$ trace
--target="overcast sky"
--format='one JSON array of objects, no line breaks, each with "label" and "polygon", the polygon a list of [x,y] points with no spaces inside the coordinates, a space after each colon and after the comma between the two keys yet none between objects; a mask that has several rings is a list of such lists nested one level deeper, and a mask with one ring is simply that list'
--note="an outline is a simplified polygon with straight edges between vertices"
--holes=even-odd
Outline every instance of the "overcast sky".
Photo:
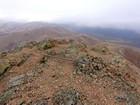
[{"label": "overcast sky", "polygon": [[122,26],[120,25],[127,26],[139,26],[140,24],[140,0],[0,0],[0,20],[5,19],[17,20],[36,21],[58,22],[65,22],[82,24],[87,25],[100,25],[104,26],[111,25]]}]

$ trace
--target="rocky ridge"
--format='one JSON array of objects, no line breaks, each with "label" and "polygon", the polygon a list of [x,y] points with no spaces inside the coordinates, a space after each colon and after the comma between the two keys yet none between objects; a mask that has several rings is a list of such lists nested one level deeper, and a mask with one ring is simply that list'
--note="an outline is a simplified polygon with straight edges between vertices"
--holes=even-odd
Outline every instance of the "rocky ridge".
[{"label": "rocky ridge", "polygon": [[0,91],[0,105],[48,105],[105,105],[140,105],[140,69],[127,60],[109,46],[95,45],[97,46],[89,46],[83,43],[79,43],[72,40],[49,39],[38,42],[33,41],[24,43],[17,45],[11,50],[0,54],[0,84],[1,82]]}]

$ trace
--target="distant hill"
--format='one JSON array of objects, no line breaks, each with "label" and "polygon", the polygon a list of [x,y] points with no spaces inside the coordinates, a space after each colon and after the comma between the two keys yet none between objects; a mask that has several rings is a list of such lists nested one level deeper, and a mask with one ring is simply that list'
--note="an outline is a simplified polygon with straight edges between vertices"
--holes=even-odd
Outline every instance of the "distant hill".
[{"label": "distant hill", "polygon": [[[0,24],[0,47],[0,51],[8,50],[10,49],[18,43],[30,41],[39,41],[52,38],[63,39],[63,38],[68,39],[72,39],[78,42],[86,43],[87,44],[92,46],[103,42],[104,43],[109,43],[110,46],[113,43],[117,44],[127,45],[139,47],[140,46],[139,42],[140,43],[139,39],[140,35],[137,33],[133,31],[128,30],[112,29],[105,28],[79,27],[66,25],[52,24],[41,22],[20,23],[13,22],[10,22],[8,23],[4,23]],[[122,55],[128,60],[132,62],[138,67],[140,67],[140,62],[139,64],[140,58],[140,52],[135,50],[136,48],[124,46],[123,48],[121,47],[123,49],[123,53],[121,52],[120,54]]]},{"label": "distant hill", "polygon": [[[85,34],[80,33],[71,31],[55,24],[52,24],[40,22],[31,22],[29,23],[12,23],[2,24],[0,30],[0,51],[1,51],[12,48],[16,43],[18,43],[26,41],[38,41],[51,38],[70,38],[76,40],[78,40],[78,36],[80,38],[79,41],[86,41],[88,43],[95,43],[99,42],[99,40],[95,38],[88,36]],[[85,40],[84,38],[81,38],[81,36],[85,36]],[[92,40],[93,41],[88,41],[88,40]],[[91,38],[88,38],[89,37]]]},{"label": "distant hill", "polygon": [[26,31],[33,29],[45,27],[52,26],[54,25],[52,24],[41,22],[32,22],[26,23],[12,22],[8,22],[6,23],[0,23],[0,36],[6,35],[6,34],[15,32]]},{"label": "distant hill", "polygon": [[94,27],[79,26],[73,25],[68,25],[66,24],[61,26],[66,27],[67,27],[67,28],[72,30],[76,32],[79,32],[87,34],[101,39],[105,41],[108,41],[121,44],[133,46],[138,47],[140,48],[140,34],[132,30],[122,29],[110,28]]},{"label": "distant hill", "polygon": [[128,60],[138,67],[140,68],[140,49],[135,49],[131,47],[123,47],[119,48],[119,53],[123,56]]}]

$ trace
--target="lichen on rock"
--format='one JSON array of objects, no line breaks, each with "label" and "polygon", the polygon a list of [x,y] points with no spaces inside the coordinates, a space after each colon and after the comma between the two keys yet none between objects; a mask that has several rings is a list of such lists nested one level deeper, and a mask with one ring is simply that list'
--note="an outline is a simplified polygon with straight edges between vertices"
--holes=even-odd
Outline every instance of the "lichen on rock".
[{"label": "lichen on rock", "polygon": [[74,66],[76,70],[76,72],[82,72],[83,73],[91,76],[98,73],[99,72],[104,68],[106,67],[106,63],[103,61],[101,57],[96,57],[89,55],[86,55],[78,57],[76,61],[74,62]]},{"label": "lichen on rock", "polygon": [[78,105],[79,100],[81,102],[85,100],[86,100],[86,96],[84,95],[82,95],[84,94],[80,92],[75,89],[70,87],[71,88],[66,88],[59,90],[54,93],[52,98],[53,104],[54,105]]},{"label": "lichen on rock", "polygon": [[56,46],[56,40],[52,39],[48,39],[50,40],[44,40],[38,43],[38,49],[40,50],[44,50],[52,48]]},{"label": "lichen on rock", "polygon": [[4,74],[5,71],[6,73],[6,71],[10,66],[10,60],[5,58],[1,59],[0,60],[0,76]]}]

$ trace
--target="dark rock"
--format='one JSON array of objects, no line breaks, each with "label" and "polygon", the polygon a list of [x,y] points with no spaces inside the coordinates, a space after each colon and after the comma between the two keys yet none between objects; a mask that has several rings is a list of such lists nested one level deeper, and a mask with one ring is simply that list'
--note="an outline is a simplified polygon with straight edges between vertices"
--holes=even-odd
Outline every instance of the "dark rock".
[{"label": "dark rock", "polygon": [[48,56],[46,56],[44,55],[40,60],[40,64],[44,63],[48,61]]}]

